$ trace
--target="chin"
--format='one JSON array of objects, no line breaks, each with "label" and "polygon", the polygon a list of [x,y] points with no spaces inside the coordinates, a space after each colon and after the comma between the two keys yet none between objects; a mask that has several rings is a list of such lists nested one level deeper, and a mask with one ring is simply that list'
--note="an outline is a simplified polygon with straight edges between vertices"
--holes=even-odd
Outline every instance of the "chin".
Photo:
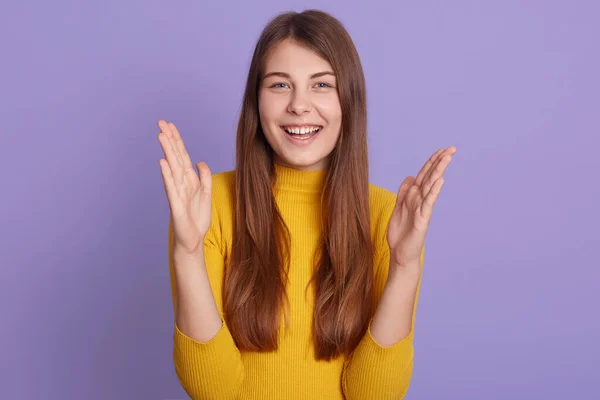
[{"label": "chin", "polygon": [[307,171],[326,169],[328,164],[328,160],[321,158],[312,158],[308,159],[300,157],[296,157],[292,158],[288,157],[283,158],[279,157],[276,159],[276,163],[284,166]]}]

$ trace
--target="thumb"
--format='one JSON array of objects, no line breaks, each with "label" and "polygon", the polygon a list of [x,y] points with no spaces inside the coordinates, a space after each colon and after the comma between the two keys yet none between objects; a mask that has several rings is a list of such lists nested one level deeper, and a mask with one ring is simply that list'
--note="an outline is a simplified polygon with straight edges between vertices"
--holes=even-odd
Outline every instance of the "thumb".
[{"label": "thumb", "polygon": [[202,191],[206,192],[210,192],[212,188],[212,174],[208,166],[205,162],[199,162],[195,165],[198,171]]},{"label": "thumb", "polygon": [[405,178],[400,187],[397,194],[396,206],[399,210],[399,208],[402,204],[407,193],[411,186],[415,183],[416,179],[412,176],[407,176],[409,177]]}]

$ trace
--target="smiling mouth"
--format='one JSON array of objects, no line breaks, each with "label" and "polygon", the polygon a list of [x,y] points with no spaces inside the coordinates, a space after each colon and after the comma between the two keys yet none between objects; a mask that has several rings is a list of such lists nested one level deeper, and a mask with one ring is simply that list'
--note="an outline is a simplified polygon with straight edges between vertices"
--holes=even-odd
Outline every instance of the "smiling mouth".
[{"label": "smiling mouth", "polygon": [[280,127],[289,135],[296,138],[300,139],[309,138],[314,136],[322,130],[322,126],[318,125],[313,125],[309,126],[304,126],[300,127],[292,126],[294,127],[285,126]]}]

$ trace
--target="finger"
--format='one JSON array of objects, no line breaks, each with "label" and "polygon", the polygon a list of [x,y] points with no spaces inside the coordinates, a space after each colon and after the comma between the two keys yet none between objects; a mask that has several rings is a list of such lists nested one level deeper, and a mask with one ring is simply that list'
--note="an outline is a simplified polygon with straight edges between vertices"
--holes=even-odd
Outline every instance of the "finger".
[{"label": "finger", "polygon": [[401,215],[406,215],[413,214],[418,209],[419,201],[419,188],[414,185],[409,187],[405,197],[401,205]]},{"label": "finger", "polygon": [[168,124],[171,130],[174,135],[175,143],[176,141],[176,146],[182,158],[184,168],[189,169],[194,169],[189,155],[183,141],[181,136],[177,128],[174,123],[170,122]]},{"label": "finger", "polygon": [[161,130],[161,132],[164,136],[163,141],[161,138],[161,134],[159,134],[159,139],[163,145],[163,150],[165,154],[166,159],[169,163],[174,179],[174,181],[178,183],[183,181],[184,174],[183,167],[183,163],[179,153],[176,148],[172,132],[166,121],[162,120],[158,122],[158,125]]},{"label": "finger", "polygon": [[179,149],[177,146],[175,135],[171,127],[167,121],[161,120],[158,123],[158,125],[162,132],[163,132],[168,136],[170,141],[171,141],[175,154],[176,155],[178,160],[180,161],[182,166],[183,166],[183,159],[180,154]]},{"label": "finger", "polygon": [[437,169],[439,164],[444,160],[444,157],[450,156],[456,152],[456,146],[450,146],[440,153],[436,159],[433,164],[424,175],[423,180],[420,185],[421,188],[427,186],[427,190],[422,190],[423,198],[429,192],[430,186],[439,176],[433,176]]},{"label": "finger", "polygon": [[210,193],[212,189],[212,175],[210,170],[208,166],[205,162],[198,162],[196,165],[197,168],[202,190],[206,193]]},{"label": "finger", "polygon": [[158,139],[160,143],[167,162],[168,162],[170,169],[174,182],[179,183],[183,181],[183,171],[180,162],[177,157],[174,150],[172,141],[169,137],[168,134],[162,131],[158,135]]},{"label": "finger", "polygon": [[445,149],[441,149],[437,150],[427,161],[423,166],[419,172],[416,178],[415,184],[420,187],[422,183],[425,177],[425,176],[431,167],[437,160],[442,153],[443,153]]},{"label": "finger", "polygon": [[[400,215],[405,216],[403,215],[408,215],[409,209],[408,204],[407,206],[407,201],[403,201],[400,208]],[[410,189],[409,190],[410,192]]]},{"label": "finger", "polygon": [[421,187],[423,183],[435,168],[437,164],[441,159],[443,157],[447,154],[453,154],[457,151],[455,146],[451,146],[449,147],[440,149],[434,153],[426,163],[418,174],[416,184]]},{"label": "finger", "polygon": [[415,211],[419,208],[420,204],[422,201],[422,196],[420,196],[420,189],[417,185],[412,185],[407,194],[407,198],[405,202],[410,210]]},{"label": "finger", "polygon": [[185,165],[183,156],[177,143],[177,140],[176,135],[172,128],[173,124],[169,122],[165,121],[165,124],[168,131],[170,135],[170,138],[173,144],[174,149],[179,161],[180,161],[182,168],[184,168],[184,173],[185,171]]},{"label": "finger", "polygon": [[177,200],[178,196],[173,177],[172,173],[167,160],[160,158],[159,163],[163,180],[163,184],[165,189],[171,210],[174,214],[174,208],[178,204]]},{"label": "finger", "polygon": [[449,164],[452,160],[452,156],[446,153],[438,162],[436,166],[432,169],[430,174],[426,178],[421,188],[423,197],[425,197],[429,192],[432,186],[438,179],[442,177]]},{"label": "finger", "polygon": [[400,186],[399,190],[398,190],[396,202],[396,207],[400,206],[404,200],[406,194],[412,185],[414,184],[415,178],[411,176],[407,176],[404,180]]},{"label": "finger", "polygon": [[438,178],[432,186],[430,190],[425,198],[421,207],[421,214],[424,218],[428,219],[431,215],[433,210],[434,205],[441,191],[442,187],[444,183],[444,178]]}]

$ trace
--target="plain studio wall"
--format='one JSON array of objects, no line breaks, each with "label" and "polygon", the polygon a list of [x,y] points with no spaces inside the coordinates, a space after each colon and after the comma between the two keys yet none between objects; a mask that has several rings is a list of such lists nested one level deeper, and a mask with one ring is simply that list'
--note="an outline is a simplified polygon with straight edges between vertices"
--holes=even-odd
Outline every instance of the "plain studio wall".
[{"label": "plain studio wall", "polygon": [[370,181],[395,192],[405,176],[416,174],[429,155],[442,146],[458,146],[427,235],[424,275],[416,322],[414,374],[406,399],[592,399],[597,394],[600,324],[598,320],[599,248],[598,176],[600,61],[598,49],[600,5],[593,1],[401,2],[292,1],[216,2],[166,1],[26,2],[5,0],[0,7],[0,152],[0,398],[15,399],[187,399],[175,375],[172,358],[173,313],[167,259],[168,205],[160,174],[156,120],[167,119],[177,123],[194,161],[206,161],[214,172],[233,169],[236,125],[249,62],[256,39],[269,18],[282,11],[321,8],[342,20],[356,42],[365,70],[368,88]]}]

